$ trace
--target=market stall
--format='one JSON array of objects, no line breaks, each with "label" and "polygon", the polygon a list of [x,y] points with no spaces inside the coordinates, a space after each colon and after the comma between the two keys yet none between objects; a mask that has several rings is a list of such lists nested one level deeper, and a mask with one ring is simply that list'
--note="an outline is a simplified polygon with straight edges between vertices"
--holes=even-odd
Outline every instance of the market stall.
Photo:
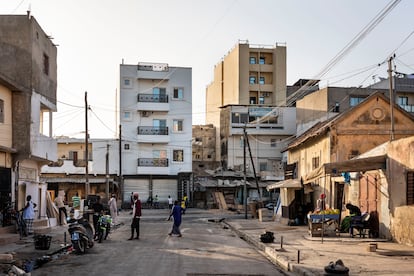
[{"label": "market stall", "polygon": [[318,236],[327,236],[338,235],[339,233],[339,214],[311,214],[308,216],[309,228],[309,233],[311,237]]}]

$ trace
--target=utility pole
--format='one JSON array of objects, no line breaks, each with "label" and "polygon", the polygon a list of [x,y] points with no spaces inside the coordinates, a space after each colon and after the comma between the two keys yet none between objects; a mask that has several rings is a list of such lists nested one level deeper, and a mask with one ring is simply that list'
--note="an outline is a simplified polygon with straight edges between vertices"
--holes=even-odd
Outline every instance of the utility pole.
[{"label": "utility pole", "polygon": [[246,172],[247,174],[246,165],[246,136],[247,138],[246,131],[246,123],[243,129],[244,134],[243,143],[243,157],[244,175],[244,186],[243,197],[245,213],[245,219],[247,219],[247,189]]},{"label": "utility pole", "polygon": [[119,128],[119,181],[118,179],[119,185],[119,190],[121,198],[121,203],[123,203],[123,184],[122,167],[122,127],[120,123]]},{"label": "utility pole", "polygon": [[88,130],[88,108],[87,93],[85,90],[85,165],[86,163],[85,170],[85,198],[89,195],[90,191],[89,180],[89,176],[88,161],[89,157],[88,142],[88,135],[89,137]]},{"label": "utility pole", "polygon": [[108,201],[110,197],[109,194],[109,144],[107,144],[106,161],[106,197]]},{"label": "utility pole", "polygon": [[393,84],[393,80],[392,71],[393,73],[392,66],[392,61],[395,56],[395,54],[391,56],[390,56],[388,60],[388,67],[389,83],[390,103],[390,116],[391,124],[390,137],[390,141],[393,141],[394,139],[394,131],[395,133],[394,124],[394,101]]}]

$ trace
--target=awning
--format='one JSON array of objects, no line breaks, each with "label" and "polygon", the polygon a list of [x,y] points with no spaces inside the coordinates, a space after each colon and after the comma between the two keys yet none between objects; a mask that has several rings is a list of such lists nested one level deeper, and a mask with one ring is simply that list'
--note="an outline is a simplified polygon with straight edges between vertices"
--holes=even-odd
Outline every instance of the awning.
[{"label": "awning", "polygon": [[[61,177],[62,178],[56,177],[42,177],[40,178],[43,182],[52,183],[85,183],[85,178],[79,178]],[[89,178],[88,181],[89,183],[94,184],[106,183],[106,178]],[[109,182],[114,182],[115,185],[115,183],[113,178],[109,178]]]},{"label": "awning", "polygon": [[381,155],[379,156],[374,156],[362,158],[358,158],[344,161],[328,163],[324,164],[318,168],[312,171],[303,177],[303,183],[306,184],[312,182],[321,177],[327,174],[339,174],[345,172],[360,172],[372,170],[382,169],[386,169],[386,161],[387,155]]},{"label": "awning", "polygon": [[266,188],[268,191],[273,189],[282,188],[302,188],[302,185],[300,180],[298,179],[289,179],[285,180],[268,185],[267,186]]}]

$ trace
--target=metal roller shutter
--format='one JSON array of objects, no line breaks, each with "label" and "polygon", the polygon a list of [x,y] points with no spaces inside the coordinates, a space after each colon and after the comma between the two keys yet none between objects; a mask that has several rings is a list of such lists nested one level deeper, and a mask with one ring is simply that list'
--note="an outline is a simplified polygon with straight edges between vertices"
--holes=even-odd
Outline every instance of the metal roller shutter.
[{"label": "metal roller shutter", "polygon": [[175,179],[153,179],[153,196],[158,195],[159,201],[161,203],[163,203],[168,202],[168,198],[169,194],[175,201],[177,198],[177,180]]},{"label": "metal roller shutter", "polygon": [[124,202],[129,202],[130,200],[131,192],[138,192],[140,201],[142,202],[146,202],[149,196],[149,181],[146,179],[125,179],[124,182],[124,189],[123,196]]}]

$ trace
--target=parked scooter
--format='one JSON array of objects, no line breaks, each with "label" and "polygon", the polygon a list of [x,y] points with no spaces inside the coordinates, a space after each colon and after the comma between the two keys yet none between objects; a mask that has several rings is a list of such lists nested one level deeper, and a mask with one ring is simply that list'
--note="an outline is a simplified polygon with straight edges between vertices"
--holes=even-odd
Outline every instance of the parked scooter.
[{"label": "parked scooter", "polygon": [[81,217],[80,218],[68,217],[67,221],[69,225],[68,232],[70,233],[72,245],[76,253],[80,254],[84,254],[87,248],[92,248],[94,244],[93,237],[93,229],[89,222],[85,218]]},{"label": "parked scooter", "polygon": [[100,244],[103,241],[101,240],[106,240],[110,231],[112,220],[111,216],[109,215],[107,215],[101,214],[98,219],[97,228],[95,235],[96,241],[97,239]]}]

